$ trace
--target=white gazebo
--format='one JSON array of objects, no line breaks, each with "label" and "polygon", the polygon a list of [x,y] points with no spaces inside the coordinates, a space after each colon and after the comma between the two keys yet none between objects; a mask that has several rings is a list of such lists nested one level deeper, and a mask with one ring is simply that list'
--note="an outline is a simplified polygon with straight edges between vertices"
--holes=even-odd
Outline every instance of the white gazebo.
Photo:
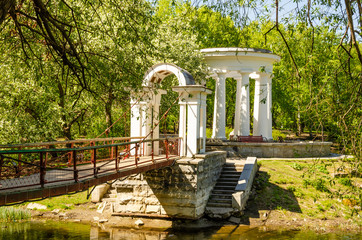
[{"label": "white gazebo", "polygon": [[[161,63],[151,67],[146,73],[143,80],[143,88],[141,92],[136,93],[132,93],[131,100],[131,105],[134,105],[131,110],[131,137],[147,137],[147,139],[155,139],[159,138],[159,127],[157,125],[160,115],[159,111],[161,98],[161,95],[167,93],[166,91],[158,88],[158,86],[165,77],[174,74],[178,80],[179,86],[172,87],[172,90],[178,92],[180,96],[179,101],[180,112],[179,119],[180,155],[191,157],[196,154],[205,152],[206,148],[206,97],[211,91],[204,86],[197,85],[189,72],[173,64],[165,63]],[[140,149],[147,155],[151,155],[151,146],[145,146],[145,149]],[[153,146],[154,155],[158,155],[158,144],[156,141]]]},{"label": "white gazebo", "polygon": [[249,78],[255,79],[253,131],[253,136],[262,136],[268,139],[272,139],[272,80],[271,76],[274,63],[280,60],[280,57],[267,50],[250,48],[211,48],[200,50],[204,55],[205,60],[208,65],[211,76],[216,79],[213,124],[213,131],[212,138],[219,139],[225,139],[225,81],[228,77],[236,79],[237,83],[237,88],[235,109],[234,130],[234,135],[245,136],[250,136],[250,107]]}]

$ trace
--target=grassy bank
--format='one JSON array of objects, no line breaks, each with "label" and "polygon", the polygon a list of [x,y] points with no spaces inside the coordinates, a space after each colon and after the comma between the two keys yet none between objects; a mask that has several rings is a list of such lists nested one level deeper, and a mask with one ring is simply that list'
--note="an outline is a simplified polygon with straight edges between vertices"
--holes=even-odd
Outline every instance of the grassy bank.
[{"label": "grassy bank", "polygon": [[[47,211],[57,209],[64,210],[68,210],[73,209],[77,206],[90,202],[90,197],[88,200],[87,197],[87,191],[83,191],[85,192],[81,192],[73,194],[67,195],[63,195],[61,196],[48,198],[40,201],[37,201],[37,203],[44,205],[47,207]],[[24,203],[25,206],[29,204],[30,203]]]},{"label": "grassy bank", "polygon": [[335,223],[340,223],[339,228],[347,227],[358,228],[362,226],[362,213],[361,209],[362,205],[362,179],[354,174],[354,176],[350,174],[350,165],[348,161],[325,161],[319,160],[297,161],[274,161],[266,160],[259,162],[260,168],[254,183],[252,196],[248,204],[244,218],[244,222],[252,221],[254,219],[258,219],[264,224],[277,224],[283,222],[287,222],[293,226],[293,222],[308,225],[307,221],[312,221],[316,220],[325,221],[331,226]]}]

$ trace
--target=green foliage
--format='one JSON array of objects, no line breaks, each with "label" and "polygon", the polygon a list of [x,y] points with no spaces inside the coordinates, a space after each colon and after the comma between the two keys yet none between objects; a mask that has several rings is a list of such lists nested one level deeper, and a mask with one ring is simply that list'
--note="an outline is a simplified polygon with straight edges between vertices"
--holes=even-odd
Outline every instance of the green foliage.
[{"label": "green foliage", "polygon": [[[187,21],[180,21],[179,17],[155,14],[156,8],[147,1],[136,1],[128,0],[120,2],[111,1],[97,2],[78,0],[65,4],[61,1],[50,1],[42,5],[36,5],[44,1],[38,1],[33,5],[27,2],[18,6],[21,13],[18,18],[13,18],[3,23],[1,35],[2,43],[0,47],[0,82],[3,87],[0,91],[0,111],[3,113],[0,118],[0,144],[56,140],[58,137],[69,139],[80,136],[95,137],[104,132],[106,128],[114,123],[116,119],[120,118],[118,125],[112,128],[108,136],[125,136],[129,134],[129,115],[130,89],[136,91],[140,89],[145,71],[157,62],[170,62],[189,70],[197,81],[201,82],[204,76],[204,65],[196,41],[196,37]],[[46,32],[42,27],[46,24],[50,27]],[[181,13],[186,10],[181,7],[177,11]],[[177,110],[171,114],[178,115]],[[41,7],[41,13],[36,12]],[[42,16],[45,12],[50,15]]]},{"label": "green foliage", "polygon": [[31,218],[31,214],[28,210],[19,208],[9,207],[0,207],[0,221],[11,221],[22,220],[26,220]]},{"label": "green foliage", "polygon": [[304,167],[298,163],[293,163],[291,166],[292,168],[298,171],[304,170],[303,169]]},{"label": "green foliage", "polygon": [[206,128],[206,136],[207,138],[211,138],[212,136],[212,129],[210,128]]},{"label": "green foliage", "polygon": [[272,136],[274,141],[284,140],[286,137],[285,133],[284,135],[280,130],[273,129],[272,132]]},{"label": "green foliage", "polygon": [[225,130],[225,134],[226,138],[229,138],[230,133],[234,130],[233,129],[229,127],[226,127]]},{"label": "green foliage", "polygon": [[340,183],[345,186],[347,186],[351,187],[352,185],[352,180],[349,178],[341,178],[337,181]]}]

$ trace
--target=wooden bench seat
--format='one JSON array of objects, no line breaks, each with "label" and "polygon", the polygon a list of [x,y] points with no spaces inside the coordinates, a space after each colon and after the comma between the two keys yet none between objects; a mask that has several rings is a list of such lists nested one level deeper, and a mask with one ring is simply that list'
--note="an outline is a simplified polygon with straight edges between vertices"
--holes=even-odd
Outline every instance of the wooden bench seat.
[{"label": "wooden bench seat", "polygon": [[236,136],[236,141],[241,142],[264,142],[264,138],[261,136]]}]

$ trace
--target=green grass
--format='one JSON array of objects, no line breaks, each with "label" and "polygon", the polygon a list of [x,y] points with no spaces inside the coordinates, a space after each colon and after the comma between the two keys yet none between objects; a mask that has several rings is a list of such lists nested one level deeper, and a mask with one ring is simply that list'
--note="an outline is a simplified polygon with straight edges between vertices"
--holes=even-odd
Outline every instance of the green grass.
[{"label": "green grass", "polygon": [[[72,209],[78,205],[90,202],[90,199],[87,199],[87,193],[86,191],[78,193],[69,195],[64,195],[56,197],[49,198],[36,202],[38,203],[47,206],[48,209],[44,211],[58,209],[65,209],[63,210]],[[24,204],[27,205],[28,203]]]},{"label": "green grass", "polygon": [[357,177],[348,177],[339,178],[334,176],[338,169],[342,168],[346,169],[345,162],[341,161],[322,161],[318,160],[312,161],[297,161],[268,160],[264,161],[260,161],[260,168],[254,183],[256,189],[255,202],[259,210],[272,210],[279,211],[283,209],[280,213],[283,217],[288,216],[292,218],[334,219],[339,218],[350,219],[362,226],[362,219],[358,216],[362,216],[362,190],[360,187],[362,184],[362,179]]},{"label": "green grass", "polygon": [[22,220],[26,220],[31,218],[31,214],[28,210],[20,208],[8,207],[0,207],[0,221],[11,221]]}]

